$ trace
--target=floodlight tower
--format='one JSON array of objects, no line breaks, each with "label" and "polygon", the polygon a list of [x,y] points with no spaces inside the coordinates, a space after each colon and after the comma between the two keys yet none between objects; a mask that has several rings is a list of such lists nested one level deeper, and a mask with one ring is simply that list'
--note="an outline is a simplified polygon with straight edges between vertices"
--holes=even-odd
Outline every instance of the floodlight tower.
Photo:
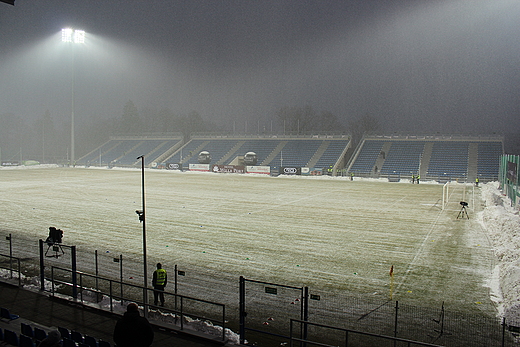
[{"label": "floodlight tower", "polygon": [[[72,48],[72,72],[71,95],[71,155],[70,164],[73,165],[75,164],[75,136],[74,113],[75,108],[74,103],[74,86],[75,82],[74,59],[74,51]],[[62,42],[68,43],[79,44],[83,44],[85,41],[85,31],[81,30],[66,28],[62,30]]]}]

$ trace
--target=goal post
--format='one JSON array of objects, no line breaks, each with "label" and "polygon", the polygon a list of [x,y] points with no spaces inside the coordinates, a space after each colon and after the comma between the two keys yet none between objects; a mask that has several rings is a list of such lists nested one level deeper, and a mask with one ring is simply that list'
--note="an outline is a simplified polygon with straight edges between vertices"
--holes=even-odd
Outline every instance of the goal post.
[{"label": "goal post", "polygon": [[442,193],[442,210],[444,210],[446,206],[449,199],[449,183],[451,182],[447,181],[443,186]]},{"label": "goal post", "polygon": [[[472,192],[471,189],[468,193],[469,196],[466,195],[467,184],[461,184],[454,182],[447,181],[443,186],[442,191],[442,210],[445,210],[448,204],[450,199],[450,195],[457,193],[456,195],[461,194],[460,199],[462,201],[466,201],[467,198],[471,198],[474,205],[474,186]],[[459,192],[456,190],[458,189],[462,190]],[[457,205],[459,202],[457,200]]]}]

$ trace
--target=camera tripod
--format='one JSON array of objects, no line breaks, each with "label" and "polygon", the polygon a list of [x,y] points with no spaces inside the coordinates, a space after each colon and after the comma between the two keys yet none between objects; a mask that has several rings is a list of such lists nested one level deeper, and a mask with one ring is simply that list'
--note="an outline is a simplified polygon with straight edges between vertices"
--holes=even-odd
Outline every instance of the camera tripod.
[{"label": "camera tripod", "polygon": [[[53,243],[48,242],[48,247],[45,253],[45,256],[48,257],[53,257],[57,258],[65,253],[60,243],[55,242]],[[50,254],[48,254],[51,249],[52,247],[52,253]]]},{"label": "camera tripod", "polygon": [[461,204],[462,206],[460,211],[457,217],[457,219],[462,218],[464,218],[464,214],[469,220],[469,218],[466,207],[468,205]]}]

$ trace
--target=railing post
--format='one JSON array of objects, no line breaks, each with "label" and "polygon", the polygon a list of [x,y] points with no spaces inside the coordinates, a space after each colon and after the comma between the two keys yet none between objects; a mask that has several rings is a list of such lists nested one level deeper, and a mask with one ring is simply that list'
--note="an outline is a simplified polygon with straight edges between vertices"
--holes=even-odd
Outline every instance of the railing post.
[{"label": "railing post", "polygon": [[96,274],[95,283],[95,287],[97,292],[96,299],[98,303],[100,301],[99,292],[99,276],[98,257],[98,250],[95,250],[95,276]]},{"label": "railing post", "polygon": [[501,346],[504,347],[505,345],[505,339],[506,325],[506,321],[504,316],[502,319],[502,342]]},{"label": "railing post", "polygon": [[51,266],[51,284],[52,296],[54,296],[55,287],[54,284],[54,268],[55,267]]},{"label": "railing post", "polygon": [[[394,337],[397,337],[398,330],[397,332],[398,324],[398,311],[399,307],[398,305],[398,301],[396,301],[395,309],[395,313],[394,330]],[[395,339],[394,341],[394,345],[395,347],[397,342]]]},{"label": "railing post", "polygon": [[175,264],[174,269],[174,290],[175,298],[174,309],[177,310],[177,302],[178,284],[178,266],[179,265]]},{"label": "railing post", "polygon": [[39,248],[40,268],[40,290],[43,291],[45,290],[45,280],[44,267],[45,269],[44,262],[43,243],[43,239],[39,239]]},{"label": "railing post", "polygon": [[72,295],[74,299],[77,299],[78,295],[77,294],[77,275],[76,270],[77,272],[76,253],[76,246],[71,246],[72,275],[72,280],[73,288]]},{"label": "railing post", "polygon": [[18,286],[21,287],[21,263],[19,258],[17,258],[18,272]]},{"label": "railing post", "polygon": [[123,258],[121,253],[119,258],[120,268],[120,288],[121,294],[120,292],[121,298],[121,305],[123,305],[123,263]]},{"label": "railing post", "polygon": [[[10,235],[5,238],[9,241],[9,249],[10,267],[10,277],[12,280],[13,276],[13,272],[12,259],[13,256],[12,251],[12,236],[13,235],[9,234]],[[20,278],[20,274],[19,272],[19,276]]]},{"label": "railing post", "polygon": [[222,306],[222,341],[225,341],[226,334],[226,330],[225,323],[226,322],[225,315],[225,306]]},{"label": "railing post", "polygon": [[[308,334],[308,327],[307,323],[309,316],[309,289],[308,287],[304,287],[302,293],[302,318],[304,322],[303,325],[303,334],[302,336],[303,340],[307,340]],[[307,346],[306,345],[305,341],[304,343],[299,345]]]},{"label": "railing post", "polygon": [[245,278],[242,276],[240,276],[239,291],[239,339],[241,344],[245,344],[245,319],[246,315],[245,308]]},{"label": "railing post", "polygon": [[83,302],[83,277],[81,273],[79,275],[80,280],[79,280],[80,296],[80,300],[82,304]]}]

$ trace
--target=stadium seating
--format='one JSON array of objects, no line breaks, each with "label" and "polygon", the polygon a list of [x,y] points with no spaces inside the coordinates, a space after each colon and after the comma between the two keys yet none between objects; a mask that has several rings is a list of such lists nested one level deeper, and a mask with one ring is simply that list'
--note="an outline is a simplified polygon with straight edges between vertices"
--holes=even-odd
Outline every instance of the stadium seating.
[{"label": "stadium seating", "polygon": [[84,338],[84,344],[90,347],[98,347],[98,343],[96,339],[94,337],[87,335],[85,335]]},{"label": "stadium seating", "polygon": [[366,140],[362,146],[356,159],[351,167],[349,171],[353,172],[357,174],[366,174],[371,173],[375,166],[376,160],[380,156],[381,152],[384,142],[382,141]]},{"label": "stadium seating", "polygon": [[391,145],[390,150],[387,155],[383,165],[381,168],[380,173],[384,175],[392,174],[405,175],[416,175],[418,174],[425,143],[424,141],[394,141]]},{"label": "stadium seating", "polygon": [[4,339],[3,341],[7,344],[15,346],[19,346],[19,339],[17,334],[13,331],[6,329],[4,331]]},{"label": "stadium seating", "polygon": [[468,171],[468,142],[455,142],[447,141],[449,142],[439,141],[440,142],[434,142],[427,172],[428,176],[435,177],[466,178]]},{"label": "stadium seating", "polygon": [[487,179],[496,179],[498,175],[499,160],[503,152],[503,144],[501,139],[493,139],[473,137],[462,138],[416,137],[412,138],[395,136],[396,137],[383,137],[366,138],[354,156],[349,167],[350,171],[358,174],[374,176],[394,174],[408,176],[420,174],[425,178],[438,180],[467,179],[477,177]]},{"label": "stadium seating", "polygon": [[35,337],[34,334],[33,328],[28,324],[22,322],[21,325],[21,334],[22,334],[28,337],[33,338]]},{"label": "stadium seating", "polygon": [[19,336],[19,347],[35,347],[35,343],[34,343],[33,339],[23,334]]},{"label": "stadium seating", "polygon": [[349,140],[337,140],[335,141],[328,141],[328,146],[318,160],[313,166],[317,168],[325,168],[335,164],[341,156],[349,142]]},{"label": "stadium seating", "polygon": [[71,331],[70,332],[70,338],[77,343],[82,343],[84,342],[84,338],[82,334],[80,332],[73,330]]},{"label": "stadium seating", "polygon": [[57,328],[60,333],[62,338],[66,338],[70,339],[70,333],[68,329],[63,327],[58,326],[58,328]]},{"label": "stadium seating", "polygon": [[478,144],[477,174],[478,177],[492,177],[496,179],[498,176],[498,169],[500,161],[500,157],[503,152],[502,144],[495,142],[483,142]]},{"label": "stadium seating", "polygon": [[46,331],[37,327],[34,327],[33,332],[34,330],[34,337],[37,341],[41,341],[45,339],[47,336],[47,335]]},{"label": "stadium seating", "polygon": [[19,318],[19,316],[14,314],[11,314],[9,310],[5,308],[0,308],[0,317],[9,321],[14,320],[18,318]]}]

